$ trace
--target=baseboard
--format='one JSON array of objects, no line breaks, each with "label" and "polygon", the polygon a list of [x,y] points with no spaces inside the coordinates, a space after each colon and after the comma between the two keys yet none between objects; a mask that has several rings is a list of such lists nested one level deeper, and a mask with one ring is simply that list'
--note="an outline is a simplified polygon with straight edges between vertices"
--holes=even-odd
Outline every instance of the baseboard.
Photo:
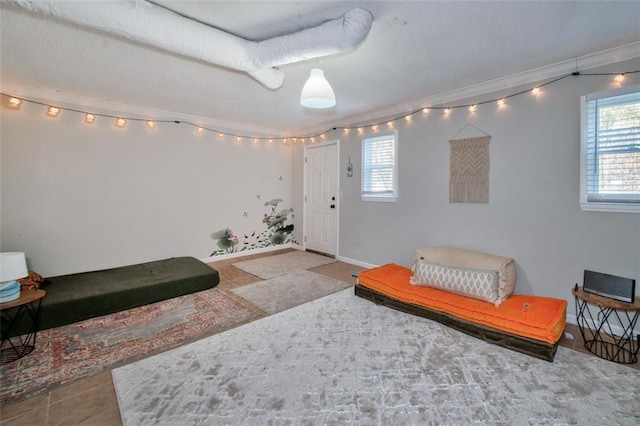
[{"label": "baseboard", "polygon": [[[618,336],[621,336],[623,333],[623,328],[618,325],[610,323],[611,331]],[[567,314],[567,322],[574,325],[578,325],[577,319],[575,314]],[[596,330],[598,323],[588,321],[589,328]],[[636,326],[633,332],[633,335],[636,336],[640,334],[640,326]],[[602,331],[605,332],[605,330]]]},{"label": "baseboard", "polygon": [[300,245],[289,243],[278,245],[242,251],[220,255],[211,256],[204,258],[200,258],[199,260],[205,263],[208,263],[223,260],[235,258],[249,255],[258,254],[281,250],[289,248],[299,249]]},{"label": "baseboard", "polygon": [[361,261],[354,259],[349,258],[342,256],[336,256],[336,260],[346,263],[352,264],[358,266],[369,269],[379,266],[380,265],[376,265]]}]

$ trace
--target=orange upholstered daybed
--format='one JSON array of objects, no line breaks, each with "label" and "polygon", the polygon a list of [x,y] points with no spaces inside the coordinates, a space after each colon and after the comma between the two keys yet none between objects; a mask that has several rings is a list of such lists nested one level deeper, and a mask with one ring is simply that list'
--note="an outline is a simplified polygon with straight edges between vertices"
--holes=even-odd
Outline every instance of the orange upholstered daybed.
[{"label": "orange upholstered daybed", "polygon": [[[457,289],[447,290],[438,287],[438,277],[432,278],[437,284],[416,284],[413,270],[394,264],[389,264],[363,271],[359,275],[355,291],[357,295],[381,304],[407,312],[433,319],[490,342],[553,362],[558,342],[562,335],[566,322],[566,300],[538,296],[507,294],[497,301],[497,292],[495,292],[496,299],[480,300],[477,295],[469,296]],[[460,276],[460,267],[434,265],[449,274],[450,279]],[[486,272],[473,269],[470,273],[479,272]],[[470,271],[466,268],[462,273]]]}]

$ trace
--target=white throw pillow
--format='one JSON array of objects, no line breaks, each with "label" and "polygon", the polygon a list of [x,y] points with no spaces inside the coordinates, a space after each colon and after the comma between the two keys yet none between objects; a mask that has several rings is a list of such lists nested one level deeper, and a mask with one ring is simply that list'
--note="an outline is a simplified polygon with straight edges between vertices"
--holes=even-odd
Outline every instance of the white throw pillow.
[{"label": "white throw pillow", "polygon": [[413,272],[410,282],[413,285],[419,285],[437,288],[454,293],[498,304],[498,298],[499,282],[498,271],[492,270],[484,270],[450,267],[429,263],[422,259],[417,259],[414,265]]}]

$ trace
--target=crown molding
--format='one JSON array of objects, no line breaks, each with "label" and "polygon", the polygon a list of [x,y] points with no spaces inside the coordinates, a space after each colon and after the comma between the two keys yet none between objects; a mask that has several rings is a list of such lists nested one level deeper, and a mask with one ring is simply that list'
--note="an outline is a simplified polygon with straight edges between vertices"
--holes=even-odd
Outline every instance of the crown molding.
[{"label": "crown molding", "polygon": [[316,133],[335,127],[348,127],[368,124],[380,121],[426,107],[446,104],[469,98],[537,82],[543,80],[558,77],[576,71],[583,71],[594,68],[640,57],[640,41],[638,41],[609,49],[518,73],[449,91],[408,101],[359,114],[348,116],[341,119],[339,124],[327,122],[315,126],[302,129],[298,132],[300,135]]},{"label": "crown molding", "polygon": [[[293,132],[301,137],[308,134],[322,133],[335,127],[347,127],[370,124],[426,107],[440,105],[537,82],[570,73],[577,70],[582,71],[610,64],[640,57],[640,41],[597,52],[545,66],[445,92],[392,105],[344,117],[336,122],[325,122]],[[253,136],[267,136],[283,134],[281,129],[259,127],[241,123],[217,120],[211,118],[158,109],[108,100],[75,95],[54,90],[2,82],[2,92],[47,104],[54,102],[59,106],[75,109],[80,108],[111,115],[126,115],[132,118],[152,118],[158,120],[173,120],[192,123],[225,132],[249,133]]]},{"label": "crown molding", "polygon": [[124,118],[136,118],[160,120],[168,120],[192,123],[196,125],[225,132],[249,133],[253,136],[268,136],[282,134],[281,130],[260,127],[239,123],[213,119],[208,117],[186,114],[173,111],[159,109],[109,100],[76,95],[55,90],[2,82],[2,92],[13,96],[43,103],[48,105],[53,104],[62,108],[79,109],[88,112],[99,113],[116,116],[127,116]]}]

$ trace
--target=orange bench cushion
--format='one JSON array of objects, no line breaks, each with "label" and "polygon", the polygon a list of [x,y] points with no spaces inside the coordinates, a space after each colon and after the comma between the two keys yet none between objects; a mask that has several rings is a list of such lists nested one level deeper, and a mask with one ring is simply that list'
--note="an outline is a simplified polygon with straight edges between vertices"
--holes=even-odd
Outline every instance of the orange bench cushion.
[{"label": "orange bench cushion", "polygon": [[554,344],[559,340],[565,327],[567,301],[560,299],[528,295],[511,294],[498,308],[491,303],[428,287],[411,285],[409,281],[412,274],[410,269],[394,264],[389,264],[360,272],[358,284],[401,301],[421,306],[512,334]]}]

